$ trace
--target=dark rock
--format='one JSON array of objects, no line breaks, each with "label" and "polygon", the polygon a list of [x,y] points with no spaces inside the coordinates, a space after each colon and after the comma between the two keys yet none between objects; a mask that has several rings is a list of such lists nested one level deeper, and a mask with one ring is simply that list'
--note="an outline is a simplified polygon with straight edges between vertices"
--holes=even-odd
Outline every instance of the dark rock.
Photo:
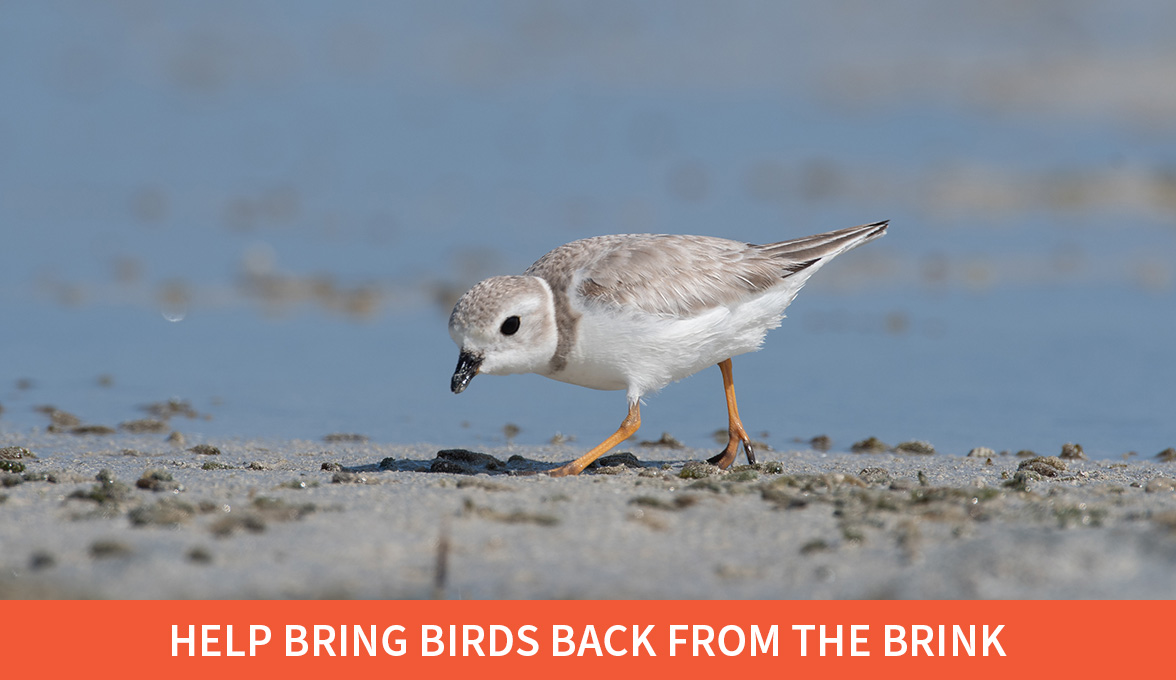
[{"label": "dark rock", "polygon": [[585,469],[593,469],[613,467],[624,467],[639,468],[643,467],[642,463],[631,452],[623,452],[614,454],[603,456],[592,463]]},{"label": "dark rock", "polygon": [[475,474],[500,471],[506,469],[506,463],[488,454],[461,449],[440,450],[430,467],[430,472],[461,474]]}]

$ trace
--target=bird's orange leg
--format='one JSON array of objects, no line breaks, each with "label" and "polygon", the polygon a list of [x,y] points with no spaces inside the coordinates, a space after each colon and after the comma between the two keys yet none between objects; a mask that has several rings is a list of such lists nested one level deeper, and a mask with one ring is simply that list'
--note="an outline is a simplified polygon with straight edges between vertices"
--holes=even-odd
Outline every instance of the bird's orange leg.
[{"label": "bird's orange leg", "polygon": [[632,401],[629,406],[628,414],[616,432],[603,442],[579,458],[572,462],[548,472],[548,475],[558,477],[572,475],[577,475],[598,458],[635,433],[640,427],[639,401]]},{"label": "bird's orange leg", "polygon": [[756,460],[750,439],[741,422],[738,412],[733,383],[731,358],[718,363],[723,378],[729,421],[729,442],[724,450],[707,461],[723,469],[730,466],[737,459],[739,445],[741,441],[750,464],[755,464]]}]

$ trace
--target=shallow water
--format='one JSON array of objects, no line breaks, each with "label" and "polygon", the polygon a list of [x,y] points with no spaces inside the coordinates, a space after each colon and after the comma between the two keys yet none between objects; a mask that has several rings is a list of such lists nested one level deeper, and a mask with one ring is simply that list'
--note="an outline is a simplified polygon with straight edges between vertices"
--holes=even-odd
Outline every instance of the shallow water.
[{"label": "shallow water", "polygon": [[[0,10],[0,247],[5,255],[0,272],[0,430],[19,431],[47,424],[34,407],[46,403],[109,426],[141,416],[140,405],[175,396],[210,418],[171,423],[189,435],[300,438],[359,431],[377,441],[427,441],[451,447],[502,441],[505,423],[519,425],[518,443],[543,443],[559,431],[588,447],[610,433],[624,416],[624,398],[530,377],[480,377],[459,397],[447,392],[456,354],[444,325],[453,298],[480,277],[519,271],[550,248],[577,237],[627,231],[702,233],[763,243],[889,217],[891,233],[820,271],[758,353],[734,361],[744,422],[776,449],[826,433],[840,450],[872,434],[889,443],[921,438],[957,455],[975,446],[1055,453],[1066,440],[1080,442],[1091,456],[1151,455],[1176,443],[1176,360],[1176,100],[1162,84],[1176,80],[1174,50],[1159,27],[1175,18],[1166,3],[1047,3],[942,16],[913,1],[902,13],[850,3],[714,13],[708,4],[618,6],[503,2],[438,10],[427,4],[264,4],[75,4],[69,12],[34,3]],[[718,373],[712,369],[648,398],[641,436],[655,440],[663,430],[697,446],[726,424]]]}]

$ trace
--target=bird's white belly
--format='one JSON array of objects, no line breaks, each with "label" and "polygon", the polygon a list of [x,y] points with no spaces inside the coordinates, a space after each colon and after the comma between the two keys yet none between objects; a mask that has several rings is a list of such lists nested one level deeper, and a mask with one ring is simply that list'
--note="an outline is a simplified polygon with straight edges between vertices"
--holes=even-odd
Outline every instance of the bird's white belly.
[{"label": "bird's white belly", "polygon": [[577,325],[578,338],[564,370],[546,375],[556,380],[601,390],[627,390],[632,397],[647,394],[731,357],[758,349],[767,330],[779,325],[783,309],[792,298],[768,294],[734,307],[719,307],[689,318],[658,317],[642,314],[582,314]]}]

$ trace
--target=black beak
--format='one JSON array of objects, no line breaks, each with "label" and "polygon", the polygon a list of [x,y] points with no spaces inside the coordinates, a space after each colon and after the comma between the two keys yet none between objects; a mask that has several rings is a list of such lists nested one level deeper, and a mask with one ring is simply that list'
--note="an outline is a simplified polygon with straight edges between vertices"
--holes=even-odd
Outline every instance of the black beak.
[{"label": "black beak", "polygon": [[451,381],[451,389],[454,394],[459,394],[465,390],[472,378],[476,375],[483,360],[482,356],[462,350],[459,356],[459,360]]}]

